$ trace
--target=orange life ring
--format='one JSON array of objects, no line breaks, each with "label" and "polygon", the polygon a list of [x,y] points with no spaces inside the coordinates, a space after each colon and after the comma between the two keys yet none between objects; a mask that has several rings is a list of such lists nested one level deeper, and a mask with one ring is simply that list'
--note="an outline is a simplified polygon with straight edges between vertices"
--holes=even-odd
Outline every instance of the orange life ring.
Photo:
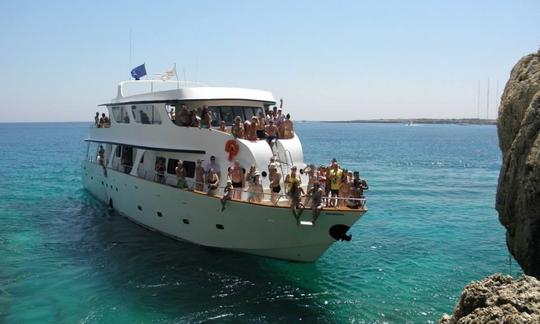
[{"label": "orange life ring", "polygon": [[230,154],[229,155],[228,157],[229,161],[231,161],[238,155],[239,151],[239,147],[238,143],[234,140],[228,140],[225,144],[225,151]]}]

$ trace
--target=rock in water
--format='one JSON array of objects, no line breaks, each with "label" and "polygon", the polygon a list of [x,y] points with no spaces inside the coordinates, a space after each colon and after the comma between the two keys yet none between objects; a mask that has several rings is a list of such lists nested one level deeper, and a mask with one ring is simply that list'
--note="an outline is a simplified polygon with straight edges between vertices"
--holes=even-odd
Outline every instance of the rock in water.
[{"label": "rock in water", "polygon": [[503,161],[499,179],[496,202],[500,222],[506,227],[506,238],[508,249],[521,266],[526,274],[540,278],[540,52],[525,56],[516,64],[512,70],[510,78],[505,87],[501,102],[497,124],[499,139],[499,144],[503,154]]},{"label": "rock in water", "polygon": [[461,296],[459,303],[456,307],[452,316],[444,314],[439,323],[444,324],[467,323],[540,323],[540,281],[531,276],[523,276],[522,278],[515,280],[510,276],[505,276],[500,274],[496,274],[479,281],[473,282],[466,286]]}]

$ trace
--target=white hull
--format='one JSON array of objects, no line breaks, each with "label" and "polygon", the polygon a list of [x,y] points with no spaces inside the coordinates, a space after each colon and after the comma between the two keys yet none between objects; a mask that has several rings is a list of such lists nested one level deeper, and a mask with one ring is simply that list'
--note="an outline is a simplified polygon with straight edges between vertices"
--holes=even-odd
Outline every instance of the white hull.
[{"label": "white hull", "polygon": [[[142,179],[138,177],[109,169],[105,178],[102,166],[87,161],[83,163],[83,185],[93,195],[136,223],[174,238],[205,246],[227,249],[281,259],[308,262],[314,261],[322,255],[336,239],[330,235],[330,228],[336,225],[345,225],[345,229],[353,225],[365,212],[361,210],[346,211],[329,209],[322,211],[315,225],[298,225],[289,208],[250,204],[237,201],[228,201],[225,211],[221,212],[221,204],[219,198],[182,190],[169,186]],[[307,210],[302,215],[301,220],[312,221],[312,212]]]}]

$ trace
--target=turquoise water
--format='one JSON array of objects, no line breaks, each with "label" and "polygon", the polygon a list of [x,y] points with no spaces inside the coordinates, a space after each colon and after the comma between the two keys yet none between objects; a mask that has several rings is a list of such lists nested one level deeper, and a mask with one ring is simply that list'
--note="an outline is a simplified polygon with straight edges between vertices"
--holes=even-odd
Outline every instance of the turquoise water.
[{"label": "turquoise water", "polygon": [[[318,164],[327,163],[334,155],[346,167],[359,170],[369,181],[368,204],[370,210],[351,230],[353,241],[335,244],[317,263],[301,264],[209,249],[175,241],[144,229],[111,211],[84,191],[80,181],[80,163],[85,151],[84,141],[89,125],[80,123],[57,124],[0,124],[0,150],[5,153],[0,161],[0,323],[106,323],[235,322],[289,322],[294,321],[330,323],[359,322],[421,323],[437,321],[443,312],[451,312],[465,283],[496,272],[509,273],[508,255],[505,245],[503,227],[499,225],[493,206],[501,158],[494,126],[425,125],[414,127],[399,125],[298,123],[296,128],[303,141],[305,158]],[[512,271],[519,271],[514,263]]]}]

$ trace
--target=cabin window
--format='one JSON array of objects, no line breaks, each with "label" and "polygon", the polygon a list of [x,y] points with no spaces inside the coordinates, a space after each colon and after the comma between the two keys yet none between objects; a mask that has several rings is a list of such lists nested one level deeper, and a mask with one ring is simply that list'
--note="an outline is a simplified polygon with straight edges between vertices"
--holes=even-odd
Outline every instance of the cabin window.
[{"label": "cabin window", "polygon": [[231,107],[233,108],[233,112],[235,119],[238,115],[244,122],[245,119],[244,115],[244,111],[243,107]]},{"label": "cabin window", "polygon": [[191,161],[185,161],[184,159],[183,163],[184,167],[186,170],[186,177],[193,178],[194,176],[195,171],[196,163]]},{"label": "cabin window", "polygon": [[116,123],[129,123],[129,119],[127,107],[121,106],[112,106],[111,109],[113,117]]},{"label": "cabin window", "polygon": [[226,125],[231,126],[234,122],[234,118],[239,115],[243,122],[245,120],[250,120],[252,116],[258,116],[258,114],[263,108],[258,107],[232,106],[210,106],[209,109],[212,119],[212,126],[216,127],[219,126],[219,121],[224,120]]},{"label": "cabin window", "polygon": [[176,167],[179,160],[175,159],[170,159],[168,160],[167,169],[167,173],[170,174],[175,174],[176,172]]},{"label": "cabin window", "polygon": [[[196,164],[195,162],[189,161],[184,160],[183,163],[184,167],[186,170],[186,177],[193,178],[195,170]],[[168,159],[167,169],[167,173],[170,174],[175,174],[176,172],[176,167],[179,160],[177,159]]]},{"label": "cabin window", "polygon": [[217,127],[220,125],[221,117],[221,111],[220,107],[209,107],[208,110],[209,114],[211,118],[211,124],[213,127]]},{"label": "cabin window", "polygon": [[139,105],[132,105],[131,107],[134,120],[138,123],[145,124],[161,124],[161,119],[157,107],[153,105],[143,104]]},{"label": "cabin window", "polygon": [[120,156],[121,158],[121,153],[120,146],[116,146],[115,152],[115,156],[119,158]]},{"label": "cabin window", "polygon": [[233,124],[234,117],[235,117],[231,107],[221,107],[221,120],[225,121],[225,124],[229,126]]}]

